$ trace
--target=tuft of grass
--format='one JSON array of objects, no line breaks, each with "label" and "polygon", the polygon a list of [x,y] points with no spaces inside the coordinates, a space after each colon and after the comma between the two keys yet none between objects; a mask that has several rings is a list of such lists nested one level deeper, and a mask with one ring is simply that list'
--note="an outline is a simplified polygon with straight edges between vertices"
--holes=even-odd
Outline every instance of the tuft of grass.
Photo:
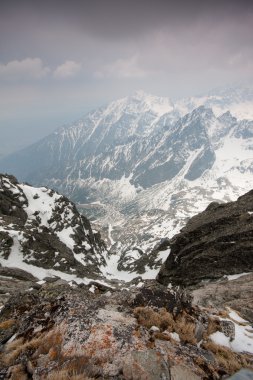
[{"label": "tuft of grass", "polygon": [[194,362],[203,372],[203,373],[205,376],[204,378],[212,379],[216,380],[220,378],[214,365],[206,361],[206,359],[201,356],[198,356],[193,358]]},{"label": "tuft of grass", "polygon": [[0,323],[0,329],[4,329],[3,330],[11,328],[14,324],[15,326],[16,321],[13,319],[8,319],[10,320],[6,320]]},{"label": "tuft of grass", "polygon": [[225,310],[219,310],[218,315],[222,318],[228,318],[229,317],[229,313],[228,310],[224,309]]},{"label": "tuft of grass", "polygon": [[[196,344],[195,331],[196,326],[194,322],[194,318],[184,312],[179,315],[174,319],[172,314],[168,312],[165,308],[160,309],[156,311],[150,307],[138,307],[134,309],[134,314],[138,321],[138,323],[148,328],[155,326],[159,327],[161,331],[167,330],[171,331],[175,331],[179,336],[181,340],[187,343]],[[166,339],[168,338],[162,337],[160,334],[160,338]],[[153,336],[158,336],[157,334]]]},{"label": "tuft of grass", "polygon": [[185,313],[181,313],[176,319],[175,324],[175,331],[183,342],[193,344],[197,344],[196,338],[195,335],[196,326],[192,317]]},{"label": "tuft of grass", "polygon": [[78,355],[80,356],[75,356],[66,361],[66,358],[63,358],[64,362],[65,362],[64,366],[64,370],[66,370],[70,373],[81,374],[85,372],[89,359],[84,355],[82,356]]},{"label": "tuft of grass", "polygon": [[15,340],[6,346],[5,350],[3,354],[2,359],[3,363],[8,366],[14,365],[17,359],[20,355],[25,353],[29,351],[34,351],[40,346],[41,342],[41,337],[39,338],[35,338],[28,342],[24,342],[22,338],[15,341]]},{"label": "tuft of grass", "polygon": [[210,317],[208,319],[208,325],[207,329],[204,334],[204,338],[207,339],[212,334],[218,331],[220,331],[220,322],[218,318]]},{"label": "tuft of grass", "polygon": [[11,368],[10,369],[8,375],[11,380],[27,380],[27,374],[23,365],[24,364],[20,364],[16,365]]},{"label": "tuft of grass", "polygon": [[202,344],[202,347],[207,350],[211,351],[214,355],[217,362],[219,366],[223,368],[229,374],[231,374],[235,372],[244,367],[252,368],[252,363],[243,355],[234,352],[228,348],[224,346],[219,345],[209,340],[208,341]]},{"label": "tuft of grass", "polygon": [[170,335],[160,332],[155,332],[154,334],[154,338],[160,340],[171,341],[173,339]]},{"label": "tuft of grass", "polygon": [[48,354],[52,356],[52,360],[55,360],[57,355],[60,355],[62,340],[62,336],[60,332],[56,330],[53,330],[49,332],[42,338],[40,346],[39,346],[37,351],[37,355],[44,354]]},{"label": "tuft of grass", "polygon": [[22,338],[16,340],[6,345],[5,350],[2,355],[2,361],[5,365],[9,366],[14,365],[17,360],[21,355],[26,354],[30,357],[33,355],[34,359],[35,358],[42,354],[48,354],[49,360],[57,360],[60,356],[61,347],[62,339],[61,334],[57,331],[54,330],[47,333],[42,333],[39,337],[35,337],[29,341],[26,341]]},{"label": "tuft of grass", "polygon": [[160,309],[156,311],[150,307],[138,307],[134,309],[134,314],[138,321],[138,323],[146,327],[147,328],[151,328],[152,326],[156,326],[158,327],[163,331],[169,328],[173,330],[174,324],[174,320],[172,315],[164,308]]},{"label": "tuft of grass", "polygon": [[83,374],[77,374],[73,372],[72,373],[68,370],[59,370],[51,372],[48,376],[47,376],[45,380],[96,380],[93,378],[88,377]]}]

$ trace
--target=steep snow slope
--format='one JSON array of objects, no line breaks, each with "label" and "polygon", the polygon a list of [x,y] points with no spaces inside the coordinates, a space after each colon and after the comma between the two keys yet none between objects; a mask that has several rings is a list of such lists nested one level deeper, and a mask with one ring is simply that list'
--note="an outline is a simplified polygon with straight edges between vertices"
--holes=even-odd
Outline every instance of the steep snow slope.
[{"label": "steep snow slope", "polygon": [[18,184],[14,177],[4,175],[0,177],[0,262],[3,267],[16,267],[27,271],[39,278],[56,275],[64,278],[71,279],[95,278],[101,275],[99,267],[105,263],[104,257],[106,250],[98,235],[94,234],[87,219],[78,213],[74,204],[61,195],[45,187],[37,188],[24,184]]},{"label": "steep snow slope", "polygon": [[155,253],[151,261],[141,251],[133,250],[126,251],[122,265],[118,267],[118,255],[108,253],[99,233],[92,231],[88,220],[83,216],[79,214],[74,204],[61,195],[45,187],[36,188],[26,184],[19,184],[14,177],[0,174],[0,266],[22,269],[40,279],[57,276],[66,280],[87,283],[92,280],[100,281],[118,279],[128,281],[140,276],[146,279],[155,278],[162,263],[166,258],[168,254]]}]

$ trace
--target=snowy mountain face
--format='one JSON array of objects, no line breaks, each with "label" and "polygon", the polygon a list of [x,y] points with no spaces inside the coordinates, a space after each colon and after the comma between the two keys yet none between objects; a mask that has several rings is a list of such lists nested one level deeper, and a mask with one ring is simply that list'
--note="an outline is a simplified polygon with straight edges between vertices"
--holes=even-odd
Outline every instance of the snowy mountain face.
[{"label": "snowy mountain face", "polygon": [[[122,253],[117,263],[138,261],[138,250],[149,251],[163,237],[172,237],[184,224],[187,219],[203,209],[212,201],[230,201],[251,189],[253,181],[253,120],[242,120],[250,116],[248,107],[253,101],[253,94],[251,90],[237,88],[210,94],[204,97],[185,99],[175,103],[166,98],[155,97],[139,92],[130,97],[121,99],[90,113],[74,124],[60,129],[44,139],[20,152],[1,160],[0,169],[16,175],[23,180],[39,185],[44,184],[54,188],[67,195],[78,204],[78,208],[91,218],[104,232],[112,252]],[[113,254],[111,266],[115,266],[115,258]],[[133,264],[130,270],[139,272]],[[134,259],[124,260],[129,254]],[[145,270],[143,258],[141,270]],[[133,255],[132,247],[138,248]]]},{"label": "snowy mountain face", "polygon": [[240,120],[247,119],[253,119],[253,88],[238,87],[230,87],[218,89],[214,90],[210,92],[205,96],[192,97],[185,99],[180,100],[177,104],[177,106],[181,111],[183,113],[189,112],[201,105],[203,105],[212,109],[216,116],[220,116],[225,112],[229,110],[236,118]]},{"label": "snowy mountain face", "polygon": [[119,263],[117,255],[109,254],[98,232],[93,231],[88,220],[78,212],[74,204],[65,197],[46,187],[36,188],[26,184],[19,184],[14,176],[0,175],[0,268],[6,271],[9,267],[9,272],[15,270],[15,275],[20,276],[20,270],[42,280],[46,277],[59,277],[65,280],[79,282],[88,284],[92,279],[103,283],[108,280],[120,279],[130,281],[141,275],[146,279],[155,278],[162,263],[162,256],[166,257],[166,245],[162,247],[164,255],[157,251],[150,256],[139,250],[133,250],[125,251]]},{"label": "snowy mountain face", "polygon": [[41,279],[47,276],[58,276],[70,280],[78,280],[78,278],[95,278],[101,275],[99,267],[105,264],[105,248],[98,234],[93,233],[88,220],[78,213],[74,204],[63,196],[45,187],[37,188],[24,184],[19,184],[13,176],[1,175],[0,180],[0,264],[4,267],[15,267],[26,271]]}]

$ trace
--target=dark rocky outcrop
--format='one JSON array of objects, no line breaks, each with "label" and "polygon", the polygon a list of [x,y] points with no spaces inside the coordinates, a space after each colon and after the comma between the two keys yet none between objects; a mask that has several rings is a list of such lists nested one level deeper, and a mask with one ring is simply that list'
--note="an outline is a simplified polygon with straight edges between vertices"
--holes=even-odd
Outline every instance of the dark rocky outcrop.
[{"label": "dark rocky outcrop", "polygon": [[237,201],[224,204],[213,203],[209,205],[205,211],[192,218],[182,230],[170,241],[171,252],[161,269],[157,277],[158,281],[164,284],[170,283],[185,286],[194,285],[206,280],[216,280],[222,278],[223,276],[253,271],[253,190],[240,197]]},{"label": "dark rocky outcrop", "polygon": [[[35,188],[26,184],[20,184],[15,177],[8,175],[0,175],[0,267],[18,267],[36,275],[42,267],[45,270],[57,271],[82,278],[87,277],[95,279],[101,276],[99,266],[105,263],[104,254],[106,249],[99,233],[93,233],[89,220],[79,213],[75,205],[65,197],[45,187]],[[14,278],[19,278],[16,270]]]}]

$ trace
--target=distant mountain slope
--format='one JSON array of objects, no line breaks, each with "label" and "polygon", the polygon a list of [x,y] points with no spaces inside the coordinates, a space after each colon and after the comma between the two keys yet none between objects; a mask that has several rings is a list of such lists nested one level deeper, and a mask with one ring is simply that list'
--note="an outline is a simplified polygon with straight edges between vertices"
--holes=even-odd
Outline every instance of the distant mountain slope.
[{"label": "distant mountain slope", "polygon": [[[88,283],[92,280],[100,281],[114,280],[112,279],[130,281],[141,276],[146,279],[155,278],[162,263],[166,259],[168,252],[165,245],[163,253],[155,252],[150,258],[140,250],[131,250],[124,252],[121,256],[109,254],[98,232],[92,230],[88,219],[79,213],[74,204],[65,197],[46,187],[36,188],[26,184],[18,183],[15,177],[6,175],[0,175],[0,265],[5,273],[13,273],[18,277],[37,278],[42,279],[46,277],[59,277],[68,281],[72,281]],[[23,271],[34,276],[24,275]]]},{"label": "distant mountain slope", "polygon": [[60,129],[37,143],[0,161],[0,169],[36,185],[44,184],[58,190],[78,203],[78,207],[98,224],[106,230],[109,226],[108,243],[121,253],[126,249],[137,246],[144,250],[150,248],[163,236],[171,236],[181,228],[187,218],[202,210],[213,200],[229,201],[234,199],[252,187],[253,175],[253,121],[236,119],[229,111],[236,103],[242,115],[245,107],[253,102],[253,93],[250,89],[234,88],[216,92],[203,97],[186,99],[175,103],[166,98],[161,98],[138,92],[132,96],[121,99],[90,113],[74,124]]}]

